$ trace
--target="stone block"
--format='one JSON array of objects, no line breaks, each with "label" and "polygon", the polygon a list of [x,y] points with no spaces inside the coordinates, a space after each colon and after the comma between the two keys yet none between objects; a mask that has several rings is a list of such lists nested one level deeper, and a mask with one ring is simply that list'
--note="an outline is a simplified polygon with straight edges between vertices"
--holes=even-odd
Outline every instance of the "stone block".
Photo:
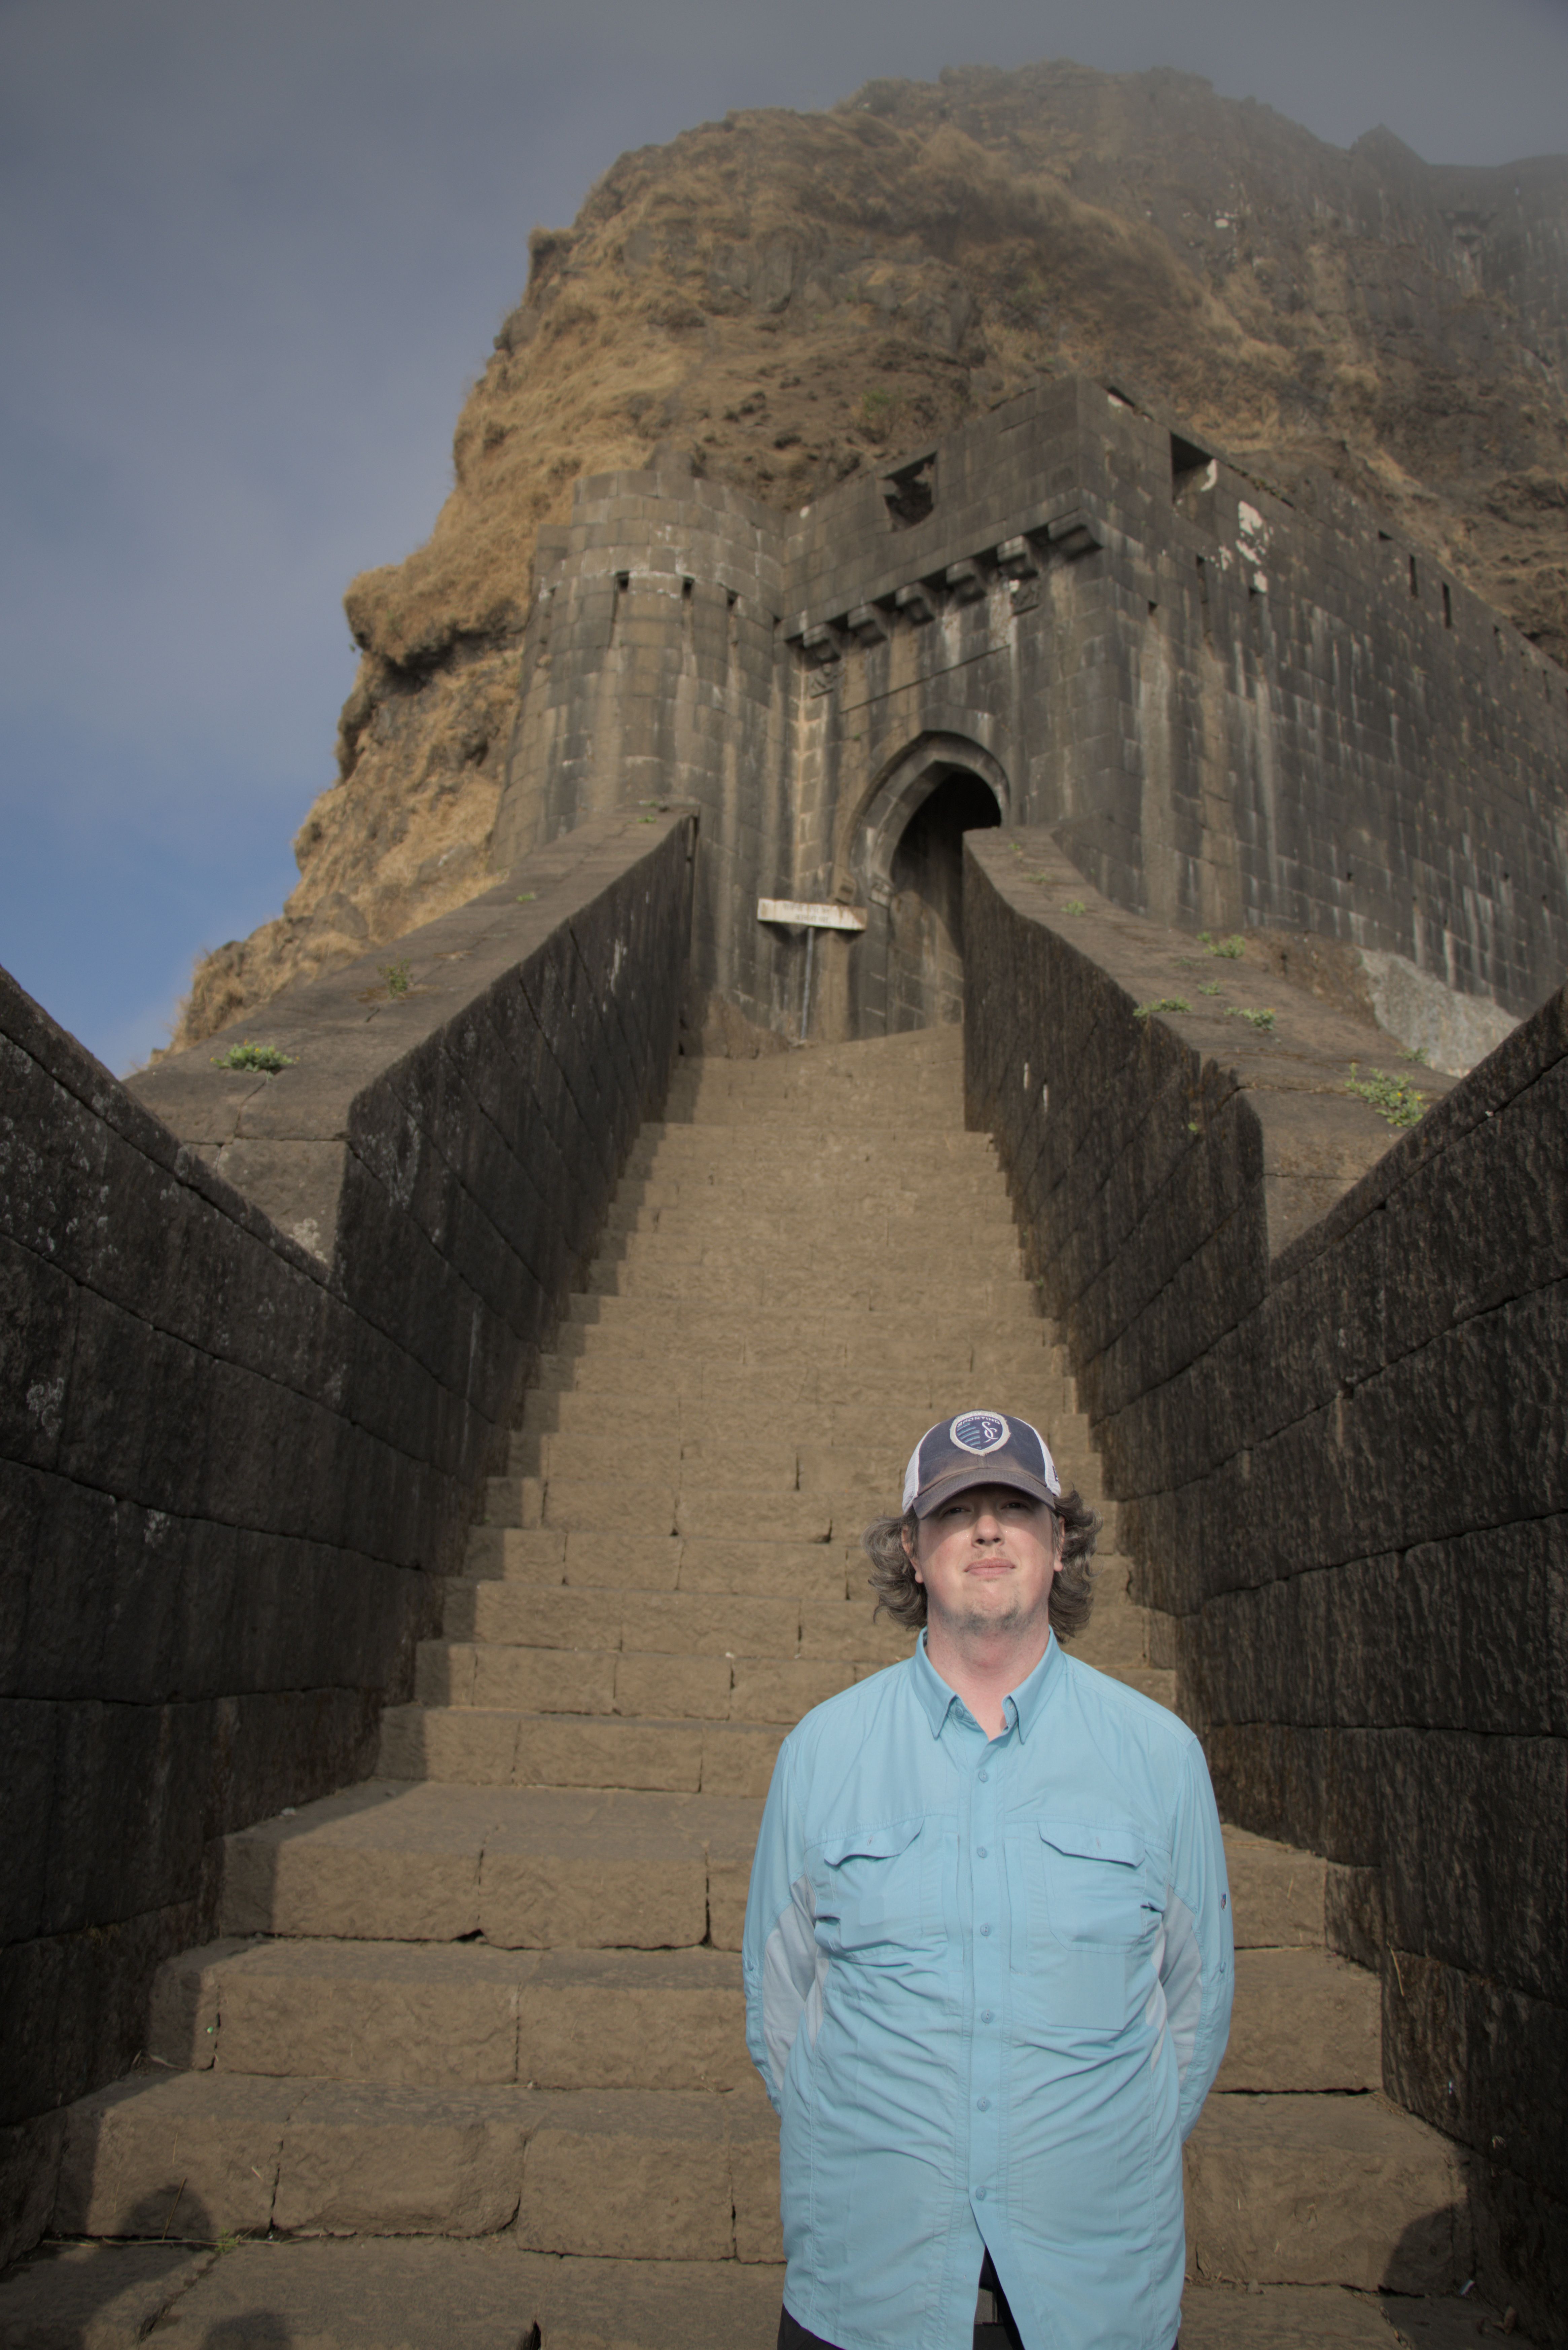
[{"label": "stone block", "polygon": [[785,1662],[739,1662],[735,1665],[733,1688],[727,1697],[729,1717],[735,1721],[794,1725],[807,1711],[853,1683],[854,1669],[850,1664],[797,1659]]},{"label": "stone block", "polygon": [[702,1726],[701,1785],[703,1794],[725,1798],[766,1796],[784,1733],[779,1727],[734,1722]]},{"label": "stone block", "polygon": [[189,2235],[212,2239],[223,2233],[264,2232],[272,2218],[280,2148],[297,2085],[201,2072],[155,2078],[136,2075],[78,2101],[68,2109],[52,2230],[62,2236],[163,2237],[177,2224]]},{"label": "stone block", "polygon": [[480,1929],[480,1863],[490,1812],[472,1791],[380,1780],[224,1839],[221,1922],[226,1935],[269,1934],[441,1941],[458,1938]]},{"label": "stone block", "polygon": [[1324,1934],[1324,1861],[1312,1853],[1227,1826],[1223,1833],[1237,1949],[1322,1945]]},{"label": "stone block", "polygon": [[220,2068],[235,2073],[441,2087],[510,2084],[517,2078],[518,2008],[521,1992],[537,1963],[532,1956],[494,1950],[479,1942],[447,1944],[286,1940],[245,1947],[218,1970],[222,2012],[211,2042]]},{"label": "stone block", "polygon": [[1376,2097],[1211,2096],[1188,2142],[1184,2167],[1189,2262],[1199,2278],[1218,2282],[1325,2284],[1407,2293],[1451,2292],[1469,2272],[1470,2242],[1460,2163],[1452,2143]]},{"label": "stone block", "polygon": [[520,1994],[519,2073],[540,2089],[730,2090],[749,2087],[753,2071],[745,2050],[743,2003],[737,1960],[698,1949],[682,1952],[551,1951]]},{"label": "stone block", "polygon": [[524,2249],[632,2259],[723,2260],[733,2255],[733,2236],[723,2101],[716,2097],[599,2093],[559,2098],[532,2136],[516,2229],[519,2244]]},{"label": "stone block", "polygon": [[[9,2271],[12,2262],[32,2250],[51,2226],[57,2194],[58,2169],[66,2135],[66,2115],[56,2110],[0,2129],[0,2269]],[[18,2305],[5,2287],[0,2284],[0,2342],[7,2341],[6,2328],[18,2321]],[[24,2324],[35,2322],[25,2296],[20,2312]],[[41,2291],[37,2298],[47,2302],[48,2295]],[[8,2280],[14,2292],[17,2279]]]},{"label": "stone block", "polygon": [[194,2250],[182,2242],[150,2243],[53,2245],[0,2282],[0,2343],[7,2350],[124,2350],[140,2342],[217,2262],[216,2249]]},{"label": "stone block", "polygon": [[725,1658],[622,1655],[614,1660],[614,1710],[622,1716],[717,1721],[726,1718],[732,1711],[732,1665]]},{"label": "stone block", "polygon": [[699,1825],[679,1801],[657,1794],[540,1790],[499,1807],[485,1829],[477,1922],[488,1941],[504,1948],[682,1949],[703,1940],[707,1913],[707,1869]]},{"label": "stone block", "polygon": [[1380,1987],[1377,1976],[1318,1949],[1239,1950],[1236,1959],[1236,1995],[1229,2044],[1217,2084],[1217,2092],[1304,2093],[1309,2092],[1364,2093],[1382,2087]]},{"label": "stone block", "polygon": [[578,1714],[627,1711],[618,1703],[619,1662],[615,1653],[487,1645],[477,1648],[472,1703],[477,1707]]},{"label": "stone block", "polygon": [[744,2263],[776,2262],[783,2255],[777,2119],[764,2100],[732,2098],[728,2116],[730,2172],[734,2211],[736,2257]]},{"label": "stone block", "polygon": [[223,1982],[225,1962],[249,1948],[246,1942],[233,1937],[182,1952],[162,1963],[154,1978],[147,2027],[147,2054],[158,2063],[177,2070],[205,2070],[216,2062],[220,2012],[220,1989]]},{"label": "stone block", "polygon": [[537,2102],[516,2089],[449,2090],[331,2083],[296,2091],[282,2132],[273,2221],[281,2231],[481,2236],[505,2226],[517,2210],[530,2128],[538,2115]]}]

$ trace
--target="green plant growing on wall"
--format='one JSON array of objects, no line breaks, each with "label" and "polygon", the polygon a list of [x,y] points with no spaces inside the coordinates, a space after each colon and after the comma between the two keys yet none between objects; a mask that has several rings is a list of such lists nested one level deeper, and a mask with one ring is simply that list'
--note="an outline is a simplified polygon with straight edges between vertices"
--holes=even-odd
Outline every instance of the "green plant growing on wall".
[{"label": "green plant growing on wall", "polygon": [[1275,1027],[1276,1015],[1274,1008],[1235,1006],[1228,1006],[1228,1016],[1244,1019],[1256,1028],[1264,1031],[1271,1031]]},{"label": "green plant growing on wall", "polygon": [[1142,1020],[1161,1013],[1189,1013],[1192,1007],[1187,999],[1176,997],[1166,997],[1147,1002],[1134,1008],[1133,1017]]},{"label": "green plant growing on wall", "polygon": [[1371,1105],[1390,1125],[1398,1128],[1414,1127],[1425,1114],[1428,1097],[1407,1083],[1385,1072],[1374,1071],[1366,1079],[1359,1076],[1357,1064],[1353,1063],[1345,1090]]},{"label": "green plant growing on wall", "polygon": [[1065,914],[1075,917],[1086,915],[1087,910],[1085,902],[1077,899],[1070,899],[1062,902],[1061,910]]},{"label": "green plant growing on wall", "polygon": [[1417,1046],[1402,1051],[1400,1056],[1402,1061],[1417,1064],[1424,1066],[1428,1066],[1428,1049],[1424,1046]]},{"label": "green plant growing on wall", "polygon": [[1209,954],[1229,960],[1241,960],[1244,954],[1245,941],[1241,934],[1233,934],[1219,939],[1205,930],[1199,935]]},{"label": "green plant growing on wall", "polygon": [[1201,994],[1207,996],[1219,996],[1222,992],[1221,983],[1214,981],[1200,984],[1198,992]]},{"label": "green plant growing on wall", "polygon": [[400,961],[381,967],[381,975],[386,983],[389,996],[399,999],[410,991],[411,983],[410,967],[407,962]]},{"label": "green plant growing on wall", "polygon": [[258,1073],[267,1076],[275,1076],[294,1064],[294,1057],[284,1055],[277,1046],[244,1040],[231,1046],[221,1055],[213,1056],[213,1066],[227,1070]]}]

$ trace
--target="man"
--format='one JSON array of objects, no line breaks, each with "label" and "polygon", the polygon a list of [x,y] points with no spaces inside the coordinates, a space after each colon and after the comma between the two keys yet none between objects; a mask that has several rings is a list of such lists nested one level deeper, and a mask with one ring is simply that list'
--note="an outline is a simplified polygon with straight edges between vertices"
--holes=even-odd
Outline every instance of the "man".
[{"label": "man", "polygon": [[[743,1959],[750,2049],[780,2116],[786,2274],[780,2350],[957,2350],[1003,2340],[1028,2350],[1170,2350],[1179,2325],[1184,2256],[1180,2150],[1221,2061],[1231,2009],[1232,1959],[1227,1880],[1216,1808],[1198,1741],[1163,1708],[1064,1655],[1055,1635],[1086,1620],[1096,1517],[1061,1484],[1045,1443],[1026,1420],[973,1410],[928,1430],[908,1464],[901,1520],[880,1521],[865,1536],[881,1606],[923,1629],[913,1656],[813,1710],[784,1742],[772,1783],[751,1882]],[[981,2282],[996,2295],[995,2325],[976,2321]]]}]

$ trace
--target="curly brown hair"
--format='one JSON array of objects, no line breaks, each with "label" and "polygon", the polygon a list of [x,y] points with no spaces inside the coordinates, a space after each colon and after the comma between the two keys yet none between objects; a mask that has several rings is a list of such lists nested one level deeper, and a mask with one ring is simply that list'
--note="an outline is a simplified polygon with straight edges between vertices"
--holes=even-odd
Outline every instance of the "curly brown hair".
[{"label": "curly brown hair", "polygon": [[[1093,1555],[1102,1522],[1098,1513],[1085,1503],[1075,1489],[1069,1489],[1053,1504],[1062,1534],[1061,1562],[1049,1594],[1049,1621],[1059,1640],[1068,1641],[1087,1626],[1093,1604]],[[927,1596],[924,1585],[917,1580],[903,1542],[906,1532],[914,1544],[920,1522],[912,1509],[901,1517],[885,1517],[873,1522],[861,1536],[861,1546],[871,1563],[870,1585],[877,1595],[876,1615],[886,1613],[912,1630],[927,1623]]]}]

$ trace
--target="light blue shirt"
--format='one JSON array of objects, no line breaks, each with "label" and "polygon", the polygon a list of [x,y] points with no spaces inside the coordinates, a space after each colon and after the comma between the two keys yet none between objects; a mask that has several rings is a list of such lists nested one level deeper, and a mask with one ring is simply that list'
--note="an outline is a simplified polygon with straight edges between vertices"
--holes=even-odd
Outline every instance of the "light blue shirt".
[{"label": "light blue shirt", "polygon": [[970,2350],[982,2252],[987,2246],[1028,2350],[1170,2350],[1179,2324],[1184,2262],[1181,2147],[1214,2078],[1226,2043],[1232,1990],[1231,1921],[1220,1824],[1200,1745],[1174,1714],[1050,1646],[1038,1667],[1005,1702],[1006,1729],[991,1741],[928,1659],[923,1634],[913,1657],[814,1709],[784,1742],[772,1782],[751,1881],[742,1952],[750,2050],[780,2116],[786,2305],[801,2325],[843,2350]]}]

